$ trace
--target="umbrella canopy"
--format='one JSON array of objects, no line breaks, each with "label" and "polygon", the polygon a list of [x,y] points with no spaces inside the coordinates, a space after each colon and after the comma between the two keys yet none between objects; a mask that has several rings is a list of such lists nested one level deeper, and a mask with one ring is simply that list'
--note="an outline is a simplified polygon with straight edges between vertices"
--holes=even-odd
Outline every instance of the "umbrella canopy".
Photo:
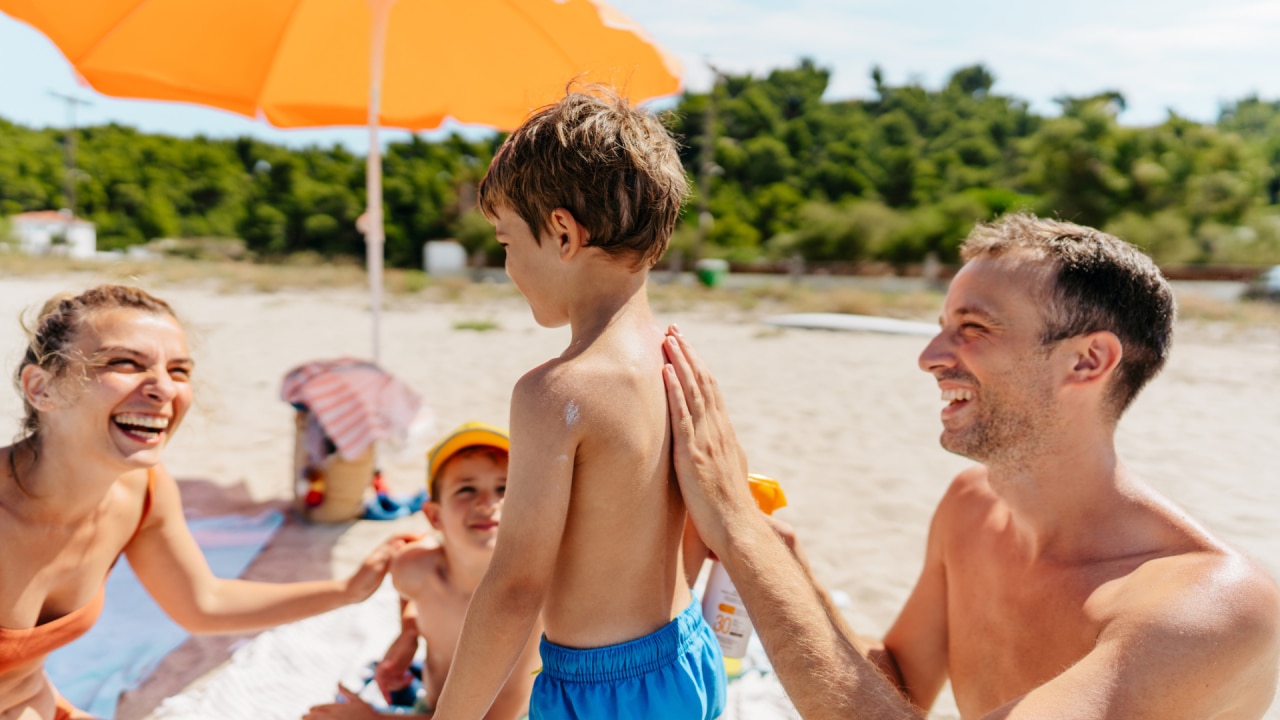
[{"label": "umbrella canopy", "polygon": [[437,128],[446,118],[507,130],[515,128],[531,110],[559,99],[570,80],[611,83],[634,102],[679,91],[678,65],[625,16],[597,0],[167,0],[0,0],[0,10],[43,31],[61,50],[86,83],[110,96],[197,103],[267,120],[283,128],[368,124],[371,132],[365,226],[373,322],[373,359],[378,361],[383,233],[378,126],[418,130]]},{"label": "umbrella canopy", "polygon": [[0,0],[0,10],[46,33],[91,87],[110,96],[196,103],[264,119],[281,128],[367,124],[376,12],[388,10],[379,125],[414,130],[437,128],[445,118],[511,130],[534,108],[556,100],[572,78],[612,83],[634,100],[674,93],[679,89],[678,64],[649,41],[638,27],[618,11],[594,0],[373,0]]}]

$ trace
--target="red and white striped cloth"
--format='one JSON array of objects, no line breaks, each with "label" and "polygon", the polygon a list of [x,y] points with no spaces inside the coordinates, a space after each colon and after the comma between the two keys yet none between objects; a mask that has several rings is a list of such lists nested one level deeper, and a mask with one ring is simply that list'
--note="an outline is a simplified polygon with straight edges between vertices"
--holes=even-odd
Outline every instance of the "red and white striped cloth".
[{"label": "red and white striped cloth", "polygon": [[295,368],[285,375],[281,392],[282,399],[295,406],[303,407],[311,412],[344,460],[354,461],[376,440],[404,436],[419,410],[421,402],[419,396],[406,385],[372,363],[351,358],[341,358],[334,360],[314,361]]}]

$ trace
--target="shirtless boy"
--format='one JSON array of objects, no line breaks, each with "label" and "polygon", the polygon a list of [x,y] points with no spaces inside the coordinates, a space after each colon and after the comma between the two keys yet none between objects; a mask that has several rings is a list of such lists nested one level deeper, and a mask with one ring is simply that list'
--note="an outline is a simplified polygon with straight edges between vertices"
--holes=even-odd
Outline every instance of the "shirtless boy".
[{"label": "shirtless boy", "polygon": [[1261,718],[1274,697],[1280,660],[1280,600],[1275,583],[1256,564],[1217,539],[1126,467],[1115,452],[1114,433],[1122,413],[1163,366],[1170,350],[1175,302],[1168,284],[1148,258],[1116,238],[1070,223],[1013,215],[975,230],[961,249],[966,263],[950,285],[940,317],[940,331],[920,355],[919,366],[934,377],[942,398],[942,447],[980,462],[954,479],[934,514],[920,579],[882,643],[862,648],[823,604],[816,585],[749,504],[741,477],[745,464],[714,382],[676,331],[668,344],[676,465],[694,523],[742,593],[778,675],[804,718],[919,718],[948,679],[964,718],[1251,719]]},{"label": "shirtless boy", "polygon": [[540,650],[544,667],[534,684],[530,718],[590,717],[715,718],[724,709],[724,671],[719,646],[694,604],[680,562],[686,510],[671,470],[667,411],[661,372],[663,332],[652,317],[645,290],[648,271],[665,250],[687,187],[673,140],[654,117],[633,109],[608,91],[591,88],[535,113],[501,147],[479,189],[480,204],[507,251],[506,269],[543,327],[571,326],[571,343],[561,355],[525,374],[513,391],[511,415],[512,457],[502,528],[489,572],[474,595],[436,719],[480,718],[509,673],[540,611],[546,628]]},{"label": "shirtless boy", "polygon": [[[408,685],[408,668],[422,641],[427,643],[422,677],[425,693],[414,710],[424,714],[396,716],[426,718],[437,702],[449,671],[471,597],[490,565],[503,508],[510,442],[506,431],[474,420],[464,424],[439,441],[428,453],[428,486],[431,497],[422,510],[441,538],[437,548],[414,546],[402,550],[391,563],[392,580],[402,596],[402,631],[375,670],[375,678],[385,694]],[[535,624],[513,671],[485,716],[486,720],[515,720],[526,715],[535,672],[539,666],[535,637],[541,626]],[[373,718],[384,717],[354,693],[339,686],[344,702],[313,707],[306,720]]]}]

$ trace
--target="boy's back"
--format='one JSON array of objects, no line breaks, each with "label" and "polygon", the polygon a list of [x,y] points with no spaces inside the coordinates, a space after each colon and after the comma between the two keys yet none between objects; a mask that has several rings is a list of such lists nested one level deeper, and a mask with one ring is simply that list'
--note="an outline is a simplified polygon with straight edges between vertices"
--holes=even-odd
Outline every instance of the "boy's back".
[{"label": "boy's back", "polygon": [[506,251],[506,272],[521,291],[541,326],[571,325],[571,341],[562,355],[533,370],[519,381],[512,395],[508,505],[490,569],[475,595],[436,718],[478,717],[515,662],[516,649],[539,612],[543,612],[542,671],[535,680],[530,719],[557,717],[717,717],[724,706],[724,668],[719,646],[691,599],[680,556],[686,513],[671,467],[661,330],[650,313],[646,292],[647,273],[666,248],[687,187],[673,140],[658,121],[599,89],[591,94],[571,94],[556,105],[538,111],[501,146],[479,190],[480,205]]},{"label": "boy's back", "polygon": [[685,519],[684,505],[671,470],[667,405],[661,374],[663,334],[651,317],[622,317],[585,348],[544,365],[527,375],[515,392],[563,400],[535,407],[545,420],[532,424],[542,443],[559,444],[551,435],[564,435],[575,444],[569,506],[552,582],[542,611],[547,640],[576,648],[600,647],[634,639],[664,626],[691,603],[679,555]]}]

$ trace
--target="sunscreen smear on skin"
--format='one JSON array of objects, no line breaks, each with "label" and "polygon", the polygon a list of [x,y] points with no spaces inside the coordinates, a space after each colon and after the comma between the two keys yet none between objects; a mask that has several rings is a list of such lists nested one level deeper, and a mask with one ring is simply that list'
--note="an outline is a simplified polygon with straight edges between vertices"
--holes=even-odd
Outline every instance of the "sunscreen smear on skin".
[{"label": "sunscreen smear on skin", "polygon": [[[725,659],[744,657],[753,631],[753,626],[739,594],[721,563],[713,562],[702,601],[703,617],[718,639]],[[750,474],[748,479],[752,495],[763,512],[769,514],[786,505],[786,499],[777,480],[762,475]]]}]

